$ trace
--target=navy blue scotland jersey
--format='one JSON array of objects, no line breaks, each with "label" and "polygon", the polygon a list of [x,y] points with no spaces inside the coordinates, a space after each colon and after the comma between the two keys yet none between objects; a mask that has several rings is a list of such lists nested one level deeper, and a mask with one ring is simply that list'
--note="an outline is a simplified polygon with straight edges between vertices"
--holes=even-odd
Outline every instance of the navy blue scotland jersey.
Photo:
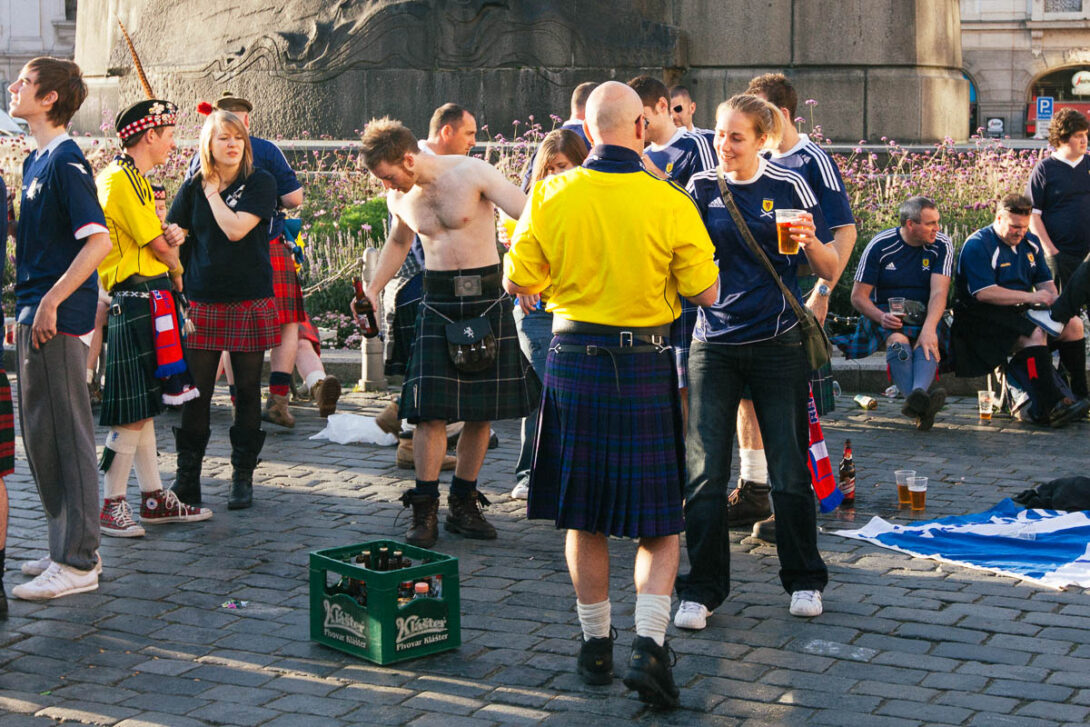
[{"label": "navy blue scotland jersey", "polygon": [[958,258],[956,285],[958,301],[970,302],[983,289],[995,286],[1026,292],[1033,291],[1039,284],[1052,281],[1052,275],[1043,258],[1043,249],[1038,238],[1029,232],[1017,246],[1012,248],[1000,239],[991,225],[977,231],[965,241]]},{"label": "navy blue scotland jersey", "polygon": [[782,154],[773,152],[766,155],[774,163],[796,172],[806,181],[816,196],[828,226],[832,229],[855,224],[845,186],[838,167],[831,157],[805,134],[800,134],[800,140],[793,148]]},{"label": "navy blue scotland jersey", "polygon": [[716,166],[714,153],[704,137],[679,127],[670,141],[663,145],[651,144],[645,148],[645,153],[660,170],[665,173],[667,178],[682,187],[686,186],[694,174],[712,169]]},{"label": "navy blue scotland jersey", "polygon": [[[720,296],[715,305],[700,308],[694,339],[709,343],[742,344],[770,339],[794,327],[798,320],[779,287],[758,259],[753,255],[722,201],[715,172],[711,170],[693,175],[687,190],[693,196],[716,249],[716,260],[720,270]],[[802,299],[797,276],[800,255],[783,255],[778,252],[775,209],[802,209],[813,215],[818,239],[826,243],[833,239],[813,192],[798,174],[761,159],[757,173],[752,179],[739,182],[726,180],[731,193],[755,239],[767,255],[786,286],[800,303]]]},{"label": "navy blue scotland jersey", "polygon": [[[76,143],[65,134],[61,134],[40,151],[32,151],[23,163],[21,198],[16,243],[16,317],[20,324],[32,324],[41,299],[67,270],[82,249],[86,238],[99,232],[107,233],[106,221],[99,203],[91,167]],[[80,336],[93,330],[98,296],[98,275],[93,273],[57,309],[57,330],[61,333]]]},{"label": "navy blue scotland jersey", "polygon": [[945,233],[939,232],[934,243],[920,246],[909,245],[902,238],[899,227],[885,229],[873,237],[861,255],[854,281],[874,286],[870,298],[877,304],[886,304],[890,297],[901,297],[926,304],[930,298],[932,274],[951,277],[954,257],[952,241]]},{"label": "navy blue scotland jersey", "polygon": [[1034,214],[1039,214],[1050,239],[1059,251],[1081,258],[1090,253],[1090,156],[1085,155],[1074,164],[1055,154],[1036,163],[1025,191],[1033,202]]}]

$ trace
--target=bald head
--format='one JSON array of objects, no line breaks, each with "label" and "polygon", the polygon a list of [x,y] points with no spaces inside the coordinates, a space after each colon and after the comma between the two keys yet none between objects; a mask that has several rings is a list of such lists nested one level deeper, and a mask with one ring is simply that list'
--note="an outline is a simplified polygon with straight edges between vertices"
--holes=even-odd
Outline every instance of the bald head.
[{"label": "bald head", "polygon": [[644,147],[643,138],[644,129],[642,124],[637,125],[636,121],[642,116],[643,108],[639,95],[626,84],[614,81],[608,81],[596,87],[587,100],[586,113],[586,124],[595,143],[611,144],[625,147],[641,153]]}]

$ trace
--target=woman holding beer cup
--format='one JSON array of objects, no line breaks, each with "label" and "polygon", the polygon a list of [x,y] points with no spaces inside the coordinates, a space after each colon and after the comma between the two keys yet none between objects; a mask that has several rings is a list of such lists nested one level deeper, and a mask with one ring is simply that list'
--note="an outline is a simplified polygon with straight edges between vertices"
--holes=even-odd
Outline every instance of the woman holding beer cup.
[{"label": "woman holding beer cup", "polygon": [[[727,498],[738,405],[743,396],[752,399],[766,450],[775,516],[781,582],[791,597],[791,614],[808,617],[821,614],[821,593],[827,581],[827,569],[817,548],[815,506],[808,467],[808,434],[809,364],[804,353],[796,317],[775,280],[750,249],[728,206],[735,204],[752,235],[788,289],[801,302],[797,271],[803,253],[815,273],[830,280],[837,277],[839,260],[812,190],[802,177],[761,157],[762,149],[776,147],[784,122],[778,109],[757,96],[738,95],[721,104],[716,113],[715,144],[719,168],[694,175],[688,185],[713,240],[721,277],[719,301],[700,309],[689,361],[691,407],[686,438],[688,479],[686,489],[685,515],[690,571],[677,580],[680,605],[674,623],[681,628],[703,629],[708,615],[725,600],[729,590],[729,542],[727,526]],[[790,210],[783,237],[778,240],[777,211]],[[720,179],[728,193],[720,194]]]}]

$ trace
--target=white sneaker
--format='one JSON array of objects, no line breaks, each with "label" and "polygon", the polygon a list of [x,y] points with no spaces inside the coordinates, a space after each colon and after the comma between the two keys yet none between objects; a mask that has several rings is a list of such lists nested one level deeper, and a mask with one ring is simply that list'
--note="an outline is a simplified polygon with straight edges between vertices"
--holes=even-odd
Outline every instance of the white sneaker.
[{"label": "white sneaker", "polygon": [[[31,576],[37,576],[45,572],[53,563],[49,555],[43,557],[35,560],[24,562],[21,567],[21,571],[24,575]],[[95,554],[96,560],[94,570],[97,574],[101,574],[102,570],[102,563],[100,555],[97,550]]]},{"label": "white sneaker", "polygon": [[1052,337],[1058,337],[1063,331],[1064,325],[1054,320],[1047,309],[1041,310],[1031,308],[1025,311],[1027,317],[1040,328]]},{"label": "white sneaker", "polygon": [[510,494],[511,498],[520,500],[524,500],[528,499],[528,484],[524,482],[520,482],[515,485]]},{"label": "white sneaker", "polygon": [[790,611],[792,615],[800,617],[813,617],[821,615],[823,611],[821,592],[816,590],[802,590],[794,592],[791,596]]},{"label": "white sneaker", "polygon": [[94,570],[82,571],[54,562],[32,581],[16,586],[12,589],[12,595],[23,600],[46,600],[89,591],[98,590],[98,573]]},{"label": "white sneaker", "polygon": [[693,630],[701,630],[706,628],[708,616],[712,613],[702,603],[682,600],[680,603],[674,619],[674,625],[679,628]]}]

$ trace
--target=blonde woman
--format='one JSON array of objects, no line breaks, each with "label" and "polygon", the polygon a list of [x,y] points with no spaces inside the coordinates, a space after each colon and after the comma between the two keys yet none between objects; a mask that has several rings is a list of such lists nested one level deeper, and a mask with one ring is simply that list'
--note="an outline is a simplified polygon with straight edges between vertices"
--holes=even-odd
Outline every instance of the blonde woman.
[{"label": "blonde woman", "polygon": [[201,502],[200,471],[209,433],[209,408],[219,356],[224,350],[230,354],[236,385],[235,420],[231,430],[233,476],[228,509],[248,508],[252,503],[252,475],[266,435],[260,428],[260,380],[264,353],[279,343],[279,324],[274,297],[268,239],[269,224],[276,211],[276,182],[269,173],[253,167],[251,142],[243,121],[231,112],[219,110],[209,114],[200,135],[200,171],[182,185],[168,214],[168,221],[179,225],[189,236],[183,248],[184,286],[190,301],[189,317],[196,329],[186,340],[188,362],[201,396],[184,404],[181,428],[175,430],[178,457],[177,476],[172,488],[180,500],[190,505]]}]

